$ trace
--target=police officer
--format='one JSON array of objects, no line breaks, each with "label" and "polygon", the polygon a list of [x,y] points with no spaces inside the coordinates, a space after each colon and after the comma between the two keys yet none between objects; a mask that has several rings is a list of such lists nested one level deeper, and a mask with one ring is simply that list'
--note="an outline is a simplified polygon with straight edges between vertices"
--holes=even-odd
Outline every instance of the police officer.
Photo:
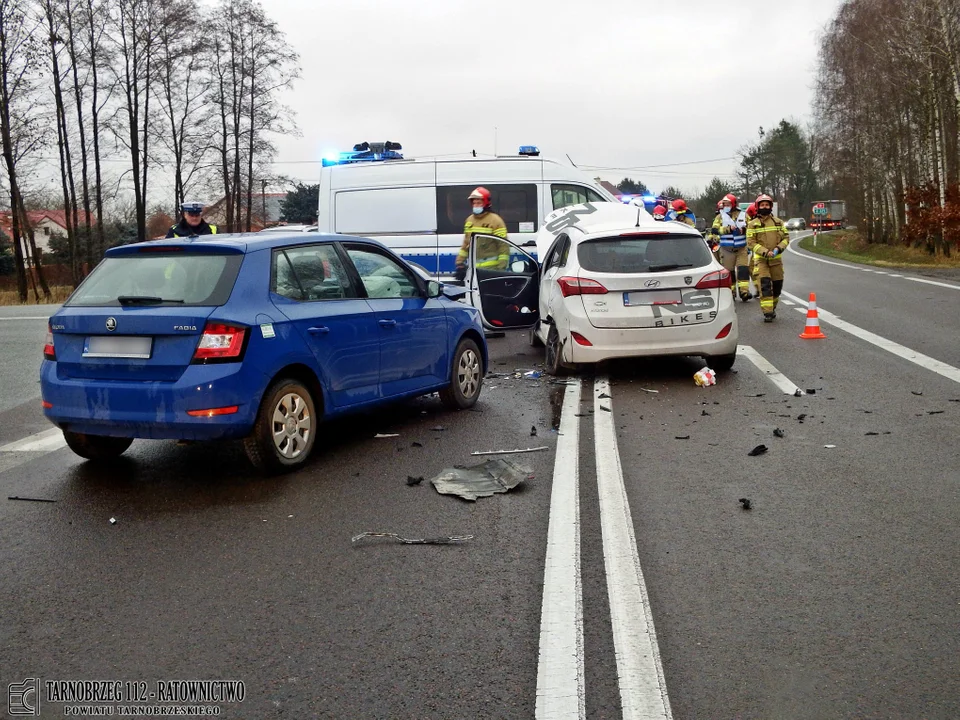
[{"label": "police officer", "polygon": [[747,224],[747,242],[753,249],[755,263],[759,266],[760,290],[760,306],[765,322],[772,322],[776,316],[776,309],[783,285],[784,275],[782,263],[782,255],[789,244],[789,235],[782,220],[772,214],[773,198],[765,193],[756,198],[757,217]]},{"label": "police officer", "polygon": [[[464,241],[456,259],[456,267],[455,276],[458,281],[463,281],[466,275],[466,264],[469,256],[471,239],[474,234],[492,235],[505,240],[507,236],[506,226],[502,218],[491,210],[492,197],[490,191],[484,187],[477,187],[468,197],[472,205],[472,214],[466,218],[464,229]],[[477,244],[476,255],[477,268],[504,269],[508,267],[510,255],[509,247],[506,243],[483,237]]]},{"label": "police officer", "polygon": [[181,206],[182,216],[179,223],[171,227],[165,237],[169,239],[212,234],[217,234],[218,230],[216,225],[208,224],[202,217],[204,206],[201,202],[183,202]]},{"label": "police officer", "polygon": [[738,199],[732,194],[727,194],[720,200],[720,211],[713,221],[714,234],[719,234],[719,258],[722,264],[736,279],[736,285],[732,288],[735,294],[739,294],[741,301],[745,302],[750,299],[749,283],[750,279],[746,232],[746,214],[739,210]]}]

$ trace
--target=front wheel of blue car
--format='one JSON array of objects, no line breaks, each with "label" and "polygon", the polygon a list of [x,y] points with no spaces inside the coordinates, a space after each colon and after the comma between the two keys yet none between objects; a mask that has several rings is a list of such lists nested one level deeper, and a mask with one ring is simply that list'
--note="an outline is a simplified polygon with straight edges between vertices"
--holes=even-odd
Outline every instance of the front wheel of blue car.
[{"label": "front wheel of blue car", "polygon": [[315,440],[317,417],[313,398],[307,387],[294,379],[282,379],[267,390],[261,403],[253,431],[244,441],[244,448],[251,463],[260,470],[271,473],[277,473],[292,470],[303,464],[311,453]]},{"label": "front wheel of blue car", "polygon": [[479,348],[474,340],[465,337],[459,343],[454,353],[452,362],[450,384],[439,392],[440,398],[445,407],[452,409],[467,409],[475,405],[481,392],[484,371],[482,358]]},{"label": "front wheel of blue car", "polygon": [[116,458],[125,452],[133,442],[132,438],[111,437],[78,433],[64,430],[63,434],[66,443],[74,453],[86,459],[95,461]]}]

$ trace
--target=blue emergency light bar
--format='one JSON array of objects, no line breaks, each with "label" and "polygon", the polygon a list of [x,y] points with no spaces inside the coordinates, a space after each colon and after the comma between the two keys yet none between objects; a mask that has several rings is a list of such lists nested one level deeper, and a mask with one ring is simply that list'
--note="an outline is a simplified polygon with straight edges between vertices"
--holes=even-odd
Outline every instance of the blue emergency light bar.
[{"label": "blue emergency light bar", "polygon": [[530,145],[526,145],[524,146],[520,146],[519,151],[519,155],[524,156],[539,156],[540,154],[538,147]]},{"label": "blue emergency light bar", "polygon": [[388,141],[381,143],[371,143],[365,142],[355,145],[352,151],[330,153],[322,158],[322,167],[368,162],[375,162],[404,159],[402,154],[398,151],[402,150],[402,146],[398,143]]}]

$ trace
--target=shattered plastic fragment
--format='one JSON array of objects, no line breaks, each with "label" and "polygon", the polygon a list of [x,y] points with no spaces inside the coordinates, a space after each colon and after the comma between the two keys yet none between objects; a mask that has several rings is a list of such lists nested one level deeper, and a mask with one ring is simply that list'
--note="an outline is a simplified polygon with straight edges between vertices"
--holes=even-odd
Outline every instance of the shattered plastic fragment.
[{"label": "shattered plastic fragment", "polygon": [[748,453],[748,456],[758,456],[763,454],[767,452],[768,448],[763,444],[757,446]]},{"label": "shattered plastic fragment", "polygon": [[407,486],[413,486],[418,485],[425,479],[422,476],[418,477],[408,476],[406,482]]},{"label": "shattered plastic fragment", "polygon": [[816,393],[816,389],[811,389],[806,389],[806,393],[810,395],[815,395]]},{"label": "shattered plastic fragment", "polygon": [[741,504],[743,510],[751,510],[751,503],[750,499],[746,498],[741,498],[737,501]]},{"label": "shattered plastic fragment", "polygon": [[708,367],[703,367],[702,369],[695,373],[693,377],[697,386],[702,387],[716,385],[716,373]]},{"label": "shattered plastic fragment", "polygon": [[680,440],[685,440],[690,439],[691,436],[689,435],[685,435],[687,436],[675,436],[675,439]]},{"label": "shattered plastic fragment", "polygon": [[774,436],[778,438],[784,438],[785,434],[783,430],[779,428],[775,428],[773,432]]},{"label": "shattered plastic fragment", "polygon": [[521,483],[530,475],[528,470],[515,464],[507,459],[491,459],[480,465],[462,468],[447,468],[431,480],[438,493],[456,495],[468,501],[474,501],[479,498],[491,496],[496,493],[506,493]]},{"label": "shattered plastic fragment", "polygon": [[878,436],[881,434],[880,433],[872,431],[865,433],[865,436]]},{"label": "shattered plastic fragment", "polygon": [[116,518],[112,517],[109,519],[110,524],[116,524],[117,522]]},{"label": "shattered plastic fragment", "polygon": [[911,391],[912,394],[916,396],[922,396],[924,392],[920,391]]},{"label": "shattered plastic fragment", "polygon": [[610,408],[604,406],[600,406],[600,409],[607,412],[612,412]]},{"label": "shattered plastic fragment", "polygon": [[794,397],[802,397],[803,393],[803,391],[799,388],[797,388],[794,393]]},{"label": "shattered plastic fragment", "polygon": [[427,538],[404,538],[395,533],[373,532],[365,532],[351,538],[353,544],[364,538],[371,537],[384,537],[394,539],[401,543],[408,544],[457,544],[471,539],[475,536],[470,535]]},{"label": "shattered plastic fragment", "polygon": [[651,389],[643,388],[639,388],[644,392],[655,394],[660,393],[658,392],[660,391]]},{"label": "shattered plastic fragment", "polygon": [[524,373],[525,377],[532,379],[538,379],[542,377],[542,373],[539,371],[531,371]]},{"label": "shattered plastic fragment", "polygon": [[444,430],[446,429],[442,426],[436,426],[431,428],[431,431],[440,432],[446,431]]},{"label": "shattered plastic fragment", "polygon": [[423,446],[420,442],[414,441],[413,443],[412,441],[411,447],[417,447],[422,448]]},{"label": "shattered plastic fragment", "polygon": [[474,456],[494,455],[509,454],[516,454],[536,452],[550,449],[548,446],[541,446],[541,447],[522,449],[488,451],[475,451],[470,454]]},{"label": "shattered plastic fragment", "polygon": [[374,436],[374,439],[399,437],[399,434],[393,433],[379,433]]},{"label": "shattered plastic fragment", "polygon": [[824,448],[829,449],[833,449],[837,447],[837,446],[832,444],[831,444],[824,445]]},{"label": "shattered plastic fragment", "polygon": [[610,395],[606,393],[603,393],[598,396],[598,399],[612,399]]},{"label": "shattered plastic fragment", "polygon": [[536,437],[537,435],[537,430],[536,426],[532,426],[531,429],[530,436],[532,437]]}]

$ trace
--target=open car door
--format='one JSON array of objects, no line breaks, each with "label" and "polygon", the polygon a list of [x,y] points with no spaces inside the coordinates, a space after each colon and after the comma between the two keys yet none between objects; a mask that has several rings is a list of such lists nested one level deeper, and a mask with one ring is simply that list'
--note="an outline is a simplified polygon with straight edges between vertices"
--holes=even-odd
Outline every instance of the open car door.
[{"label": "open car door", "polygon": [[492,235],[474,234],[471,239],[468,284],[470,303],[480,310],[482,321],[486,327],[498,330],[528,328],[534,325],[539,318],[539,265],[533,257],[512,243]]}]

